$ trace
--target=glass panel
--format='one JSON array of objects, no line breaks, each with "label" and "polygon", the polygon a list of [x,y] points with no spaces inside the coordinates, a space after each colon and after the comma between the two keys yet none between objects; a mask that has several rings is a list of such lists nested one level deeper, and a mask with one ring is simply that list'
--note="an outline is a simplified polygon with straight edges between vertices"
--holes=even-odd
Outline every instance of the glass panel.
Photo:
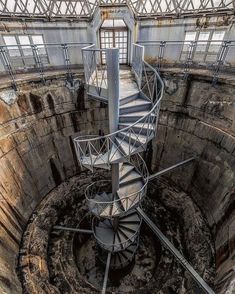
[{"label": "glass panel", "polygon": [[43,45],[44,43],[42,36],[43,35],[32,35],[32,38],[33,44],[37,45],[39,46],[37,46],[39,50],[39,54],[41,54],[45,55],[46,53],[45,46]]},{"label": "glass panel", "polygon": [[[24,35],[18,37],[19,39],[20,46],[21,45],[29,45],[30,43],[29,37]],[[23,46],[21,47],[24,55],[27,56],[32,56],[33,54],[32,50],[30,46]]]},{"label": "glass panel", "polygon": [[114,19],[114,27],[126,27],[126,25],[124,21],[122,20],[124,19]]},{"label": "glass panel", "polygon": [[224,40],[225,31],[215,31],[212,36],[210,48],[209,46],[209,52],[214,53],[218,53],[219,50],[221,46],[222,42],[223,38]]},{"label": "glass panel", "polygon": [[[7,48],[9,51],[9,55],[13,57],[20,56],[21,56],[19,49],[17,45],[17,42],[15,36],[3,36],[4,41],[7,46]],[[14,46],[15,45],[17,46]]]},{"label": "glass panel", "polygon": [[193,41],[195,41],[196,37],[196,32],[186,32],[185,37],[185,43],[184,41],[183,51],[187,51],[189,48],[190,43]]},{"label": "glass panel", "polygon": [[205,52],[207,44],[208,38],[209,40],[210,32],[200,32],[198,39],[198,41],[196,49],[197,52]]}]

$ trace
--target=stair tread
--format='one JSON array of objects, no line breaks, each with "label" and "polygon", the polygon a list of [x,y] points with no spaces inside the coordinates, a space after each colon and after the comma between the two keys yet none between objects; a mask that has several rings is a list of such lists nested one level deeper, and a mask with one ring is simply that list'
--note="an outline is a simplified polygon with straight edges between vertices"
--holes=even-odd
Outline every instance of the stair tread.
[{"label": "stair tread", "polygon": [[137,179],[142,179],[142,178],[141,174],[134,170],[133,169],[130,173],[125,176],[124,175],[120,181],[120,184],[124,184],[129,182],[139,180]]},{"label": "stair tread", "polygon": [[139,192],[138,191],[142,188],[144,184],[142,180],[139,180],[133,183],[128,185],[129,184],[119,187],[119,188],[117,192],[117,193],[120,198],[121,198],[125,197],[124,198],[133,193]]},{"label": "stair tread", "polygon": [[119,174],[120,180],[130,173],[130,172],[134,170],[134,166],[130,164],[123,164],[122,167],[119,168]]},{"label": "stair tread", "polygon": [[144,144],[147,142],[148,136],[147,136],[143,134],[138,134],[137,132],[137,134],[124,131],[122,132],[120,132],[119,135],[120,137],[120,134],[126,137],[126,138],[129,137],[132,139],[141,143]]},{"label": "stair tread", "polygon": [[120,109],[123,109],[135,106],[147,105],[151,105],[152,104],[151,101],[146,100],[142,98],[138,98],[134,100],[126,103],[120,106]]},{"label": "stair tread", "polygon": [[110,215],[114,216],[117,215],[121,212],[120,208],[116,202],[113,203],[108,205],[107,206],[101,213],[100,216],[104,217],[107,216],[112,216]]},{"label": "stair tread", "polygon": [[[150,123],[144,122],[142,123],[138,123],[133,126],[134,127],[142,129],[140,128],[142,128],[154,130],[155,128],[155,123]],[[128,127],[134,123],[121,123],[123,122],[119,123],[119,126]]]},{"label": "stair tread", "polygon": [[117,142],[118,142],[123,150],[123,152],[127,155],[131,154],[129,153],[133,153],[137,151],[138,151],[138,146],[135,146],[132,144],[127,143],[126,141],[121,139],[117,137],[116,138]]},{"label": "stair tread", "polygon": [[[129,113],[121,114],[120,113],[119,117],[123,117],[136,116],[140,118],[141,117],[146,116],[144,115],[148,114],[149,111],[145,110],[147,111],[137,111]],[[154,116],[156,115],[152,114],[150,115]]]},{"label": "stair tread", "polygon": [[122,158],[123,156],[123,154],[122,154],[117,146],[118,145],[113,145],[111,149],[109,159],[110,157],[110,162],[113,162]]},{"label": "stair tread", "polygon": [[110,245],[113,244],[114,233],[113,229],[109,228],[105,228],[97,226],[95,229],[95,232],[98,239],[100,239],[103,243],[110,244]]},{"label": "stair tread", "polygon": [[134,222],[140,222],[141,218],[140,220],[140,217],[137,212],[133,212],[135,213],[131,213],[124,216],[120,217],[119,221],[120,223],[124,221],[125,222],[129,221]]}]

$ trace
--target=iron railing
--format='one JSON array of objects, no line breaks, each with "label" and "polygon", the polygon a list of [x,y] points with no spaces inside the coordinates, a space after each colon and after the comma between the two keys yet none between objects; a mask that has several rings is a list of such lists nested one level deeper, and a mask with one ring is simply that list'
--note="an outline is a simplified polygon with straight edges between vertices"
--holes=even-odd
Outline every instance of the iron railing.
[{"label": "iron railing", "polygon": [[205,41],[146,41],[142,40],[137,43],[145,47],[145,59],[159,70],[173,70],[182,73],[184,78],[187,78],[191,70],[196,69],[205,69],[207,74],[213,77],[213,83],[216,83],[220,73],[225,72],[230,72],[234,73],[235,69],[235,62],[234,58],[235,52],[235,41],[228,41],[230,40],[219,41],[213,40]]},{"label": "iron railing", "polygon": [[106,64],[102,64],[101,60],[102,56],[104,59],[106,54],[106,49],[95,49],[95,45],[93,44],[82,49],[83,62],[84,66],[85,78],[87,89],[87,90],[88,95],[97,96],[95,97],[103,98],[106,100],[108,99],[108,95],[107,90],[108,86],[107,77],[107,66]]},{"label": "iron railing", "polygon": [[[151,125],[157,124],[160,110],[160,104],[163,94],[164,85],[156,69],[155,69],[142,59],[142,71],[133,68],[137,78],[137,82],[140,81],[139,86],[140,93],[152,102],[152,108],[148,113],[133,123],[112,133],[102,136],[91,135],[89,136],[80,136],[74,139],[74,141],[78,157],[80,161],[81,165],[88,164],[92,170],[96,166],[103,164],[107,164],[107,168],[111,168],[111,163],[114,163],[117,157],[129,160],[130,156],[138,152],[145,150],[147,144],[155,135],[156,128],[151,128]],[[136,64],[135,58],[139,61],[141,55],[143,59],[143,53],[140,49],[138,54],[134,55],[133,63]],[[128,152],[124,152],[122,148],[123,142],[127,142],[129,146]],[[145,139],[141,141],[138,140],[144,133]],[[140,48],[142,47],[136,43],[132,46]],[[87,71],[91,73],[91,70]]]},{"label": "iron railing", "polygon": [[19,82],[24,78],[23,74],[27,74],[25,79],[33,78],[40,79],[44,84],[47,77],[54,73],[64,73],[68,82],[72,83],[74,75],[76,69],[82,68],[82,58],[81,49],[86,45],[91,43],[72,42],[70,43],[53,43],[35,44],[19,45],[21,44],[13,45],[0,45],[0,74],[3,80],[5,78],[10,79],[12,85],[16,90],[18,82]]},{"label": "iron railing", "polygon": [[125,195],[125,197],[120,198],[116,198],[111,201],[97,201],[95,198],[96,196],[101,194],[104,192],[108,193],[112,193],[111,184],[111,180],[107,180],[97,181],[92,183],[86,188],[85,193],[86,199],[91,212],[96,215],[106,218],[111,218],[124,215],[128,209],[134,209],[143,199],[146,194],[149,175],[147,167],[144,160],[139,154],[136,154],[130,158],[130,163],[134,166],[136,171],[142,176],[143,186],[137,191],[130,194]]}]

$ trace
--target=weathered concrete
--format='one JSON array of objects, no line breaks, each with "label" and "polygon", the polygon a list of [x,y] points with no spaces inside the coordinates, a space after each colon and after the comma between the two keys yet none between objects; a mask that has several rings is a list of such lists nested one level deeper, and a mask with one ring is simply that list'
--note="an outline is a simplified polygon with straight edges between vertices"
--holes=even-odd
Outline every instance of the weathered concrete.
[{"label": "weathered concrete", "polygon": [[[0,292],[13,294],[20,293],[21,286],[15,272],[16,260],[22,233],[31,214],[44,197],[54,188],[80,172],[73,147],[72,139],[75,134],[89,133],[98,134],[100,129],[107,133],[107,107],[101,103],[84,100],[84,88],[80,87],[76,93],[71,93],[59,79],[44,86],[39,83],[22,85],[15,102],[9,105],[0,98],[0,206],[1,210],[0,251]],[[152,162],[151,167],[153,172],[169,166],[183,159],[196,155],[199,159],[193,164],[168,174],[172,181],[194,200],[208,222],[215,243],[217,271],[216,282],[218,293],[225,293],[226,289],[232,289],[234,276],[233,265],[234,247],[234,205],[235,135],[234,86],[225,79],[214,88],[203,76],[191,76],[187,82],[182,80],[176,75],[168,73],[165,77],[166,91],[162,107],[157,138],[152,145],[153,153],[148,154],[148,162]],[[185,210],[185,217],[190,220],[185,226],[190,229],[198,210]],[[40,261],[36,258],[33,263],[40,264],[45,271],[43,275],[44,281],[48,275],[44,259]],[[191,260],[196,262],[200,255],[195,248],[190,256]],[[207,264],[208,260],[204,259],[203,263],[197,265],[203,274],[203,265]],[[192,247],[191,233],[184,236]],[[185,286],[178,280],[173,288]],[[169,259],[169,268],[173,261]],[[40,249],[35,245],[35,252]]]},{"label": "weathered concrete", "polygon": [[100,129],[107,131],[107,107],[97,102],[88,102],[84,100],[84,91],[81,86],[76,93],[72,93],[64,86],[64,82],[58,80],[45,86],[39,84],[25,85],[19,92],[15,103],[9,105],[0,99],[0,184],[1,229],[0,234],[1,241],[0,248],[1,263],[0,272],[0,293],[20,293],[21,286],[15,273],[16,259],[23,230],[31,213],[44,196],[56,186],[72,176],[78,173],[80,169],[77,162],[72,140],[73,136],[80,133],[84,130],[88,133],[98,134]]},{"label": "weathered concrete", "polygon": [[[234,278],[233,268],[234,242],[235,233],[233,229],[235,220],[234,216],[235,154],[235,106],[234,101],[235,87],[227,83],[218,84],[215,88],[211,87],[210,81],[203,80],[203,77],[191,76],[187,82],[181,80],[176,76],[170,74],[165,76],[166,91],[162,106],[160,121],[158,129],[158,135],[153,145],[152,171],[156,171],[169,166],[183,159],[185,159],[193,155],[198,156],[198,160],[190,166],[180,168],[175,172],[170,173],[168,176],[181,186],[183,190],[188,192],[203,212],[209,223],[215,239],[216,252],[217,272],[216,282],[218,293],[224,293]],[[223,282],[219,283],[223,277]]]}]

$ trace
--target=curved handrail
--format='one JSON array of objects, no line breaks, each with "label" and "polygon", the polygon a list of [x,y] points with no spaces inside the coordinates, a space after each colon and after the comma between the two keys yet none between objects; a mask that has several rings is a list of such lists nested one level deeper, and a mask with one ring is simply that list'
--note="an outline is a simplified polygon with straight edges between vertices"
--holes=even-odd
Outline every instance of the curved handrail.
[{"label": "curved handrail", "polygon": [[[156,69],[155,69],[149,64],[145,61],[143,56],[142,62],[147,66],[153,71],[157,78],[160,82],[161,86],[159,99],[154,103],[152,108],[149,112],[139,119],[132,124],[126,127],[109,134],[103,136],[99,136],[89,139],[89,142],[91,142],[98,139],[102,139],[100,140],[107,138],[112,137],[122,132],[124,132],[134,127],[135,127],[136,124],[140,123],[144,120],[149,116],[154,113],[155,109],[159,106],[163,96],[164,86],[164,84],[161,78]],[[75,142],[80,142],[78,143],[84,142],[88,142],[88,140],[86,139],[81,139],[79,138],[85,138],[82,135],[75,138],[74,139]],[[137,44],[135,44],[133,45],[139,46],[141,46]],[[156,97],[158,94],[159,93],[156,93]],[[93,46],[91,45],[92,46],[87,46],[89,47]]]},{"label": "curved handrail", "polygon": [[[129,211],[129,209],[134,207],[144,198],[146,191],[149,178],[149,172],[145,162],[141,156],[138,153],[133,156],[130,159],[129,163],[133,165],[136,171],[140,173],[141,176],[142,174],[143,186],[137,191],[133,192],[125,197],[108,201],[100,201],[93,199],[100,191],[101,190],[106,192],[108,191],[102,190],[103,186],[108,186],[109,182],[111,185],[111,180],[103,180],[94,182],[87,186],[85,190],[85,194],[86,200],[90,205],[94,205],[93,209],[97,209],[97,213],[92,213],[96,215],[98,214],[103,212],[102,211],[110,205],[118,204],[118,206],[120,210],[121,211],[115,215],[121,215],[127,212],[127,208],[126,210],[123,206],[123,209],[121,204],[123,201],[127,201],[129,200],[133,201],[132,205],[128,208]],[[132,198],[138,199],[135,204]],[[102,216],[110,219],[110,215],[106,215],[108,216]],[[96,184],[98,183],[99,185]]]}]

